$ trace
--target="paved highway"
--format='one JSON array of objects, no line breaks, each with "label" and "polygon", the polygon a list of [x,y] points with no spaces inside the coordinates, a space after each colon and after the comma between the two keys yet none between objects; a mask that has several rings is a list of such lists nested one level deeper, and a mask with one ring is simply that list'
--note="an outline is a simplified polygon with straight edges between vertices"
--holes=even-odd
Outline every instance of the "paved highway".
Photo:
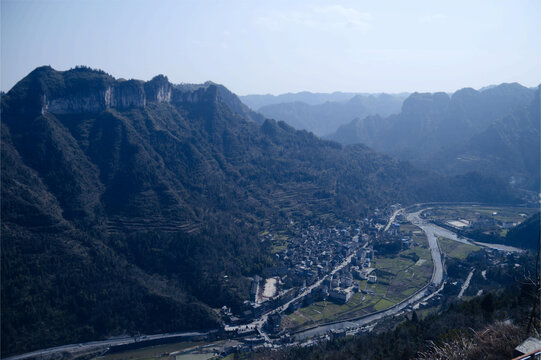
[{"label": "paved highway", "polygon": [[447,236],[442,234],[440,230],[447,232],[452,233],[445,229],[436,226],[421,219],[420,216],[421,210],[413,213],[408,213],[406,217],[411,223],[421,228],[426,234],[434,266],[431,282],[438,287],[440,285],[443,279],[443,265],[441,257],[441,253],[439,247],[437,239],[438,236]]},{"label": "paved highway", "polygon": [[[34,351],[32,352],[5,358],[5,360],[20,360],[38,358],[45,357],[43,358],[51,357],[55,358],[60,356],[61,353],[81,353],[92,352],[102,350],[112,346],[128,344],[136,342],[135,338],[131,337],[121,337],[112,339],[78,344],[72,344]],[[138,341],[144,341],[183,336],[190,337],[207,335],[209,332],[187,332],[183,333],[174,333],[158,334],[138,337]]]}]

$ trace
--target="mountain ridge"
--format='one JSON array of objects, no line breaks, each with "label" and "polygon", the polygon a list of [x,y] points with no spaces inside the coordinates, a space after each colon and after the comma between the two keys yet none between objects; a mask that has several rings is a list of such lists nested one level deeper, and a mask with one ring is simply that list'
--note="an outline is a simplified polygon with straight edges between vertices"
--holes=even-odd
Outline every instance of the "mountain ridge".
[{"label": "mountain ridge", "polygon": [[[527,176],[539,177],[535,175],[535,168],[508,166],[514,162],[522,162],[523,155],[529,152],[536,153],[534,134],[540,132],[532,121],[526,118],[538,119],[538,109],[536,116],[535,103],[539,97],[539,91],[526,88],[517,83],[512,83],[492,87],[480,92],[469,88],[461,89],[450,96],[444,93],[414,93],[405,100],[400,113],[386,117],[371,116],[356,119],[340,128],[333,134],[325,137],[343,144],[364,143],[378,151],[404,159],[411,160],[415,165],[431,170],[451,174],[457,174],[476,169],[482,169],[488,174],[502,176],[508,180],[512,177],[521,179],[520,184],[534,190],[539,180],[527,181]],[[509,151],[506,159],[490,159],[489,152],[490,143],[502,142]],[[461,151],[468,154],[462,158],[481,156],[478,162],[472,162],[470,167],[458,159]],[[524,119],[521,123],[527,130],[522,131],[516,120],[514,125],[510,118]],[[517,150],[522,144],[531,144],[529,151]],[[508,138],[512,133],[512,144],[506,140],[502,141],[501,135]],[[487,158],[489,165],[483,164],[482,160]],[[480,144],[485,144],[486,150],[480,149]],[[502,171],[498,168],[509,168],[511,171]],[[529,113],[524,115],[524,108]],[[530,166],[536,161],[529,161]],[[523,133],[522,138],[517,133]],[[510,154],[516,155],[513,159]]]},{"label": "mountain ridge", "polygon": [[260,107],[258,111],[267,117],[283,121],[297,129],[311,131],[320,136],[328,135],[336,130],[339,126],[348,122],[355,117],[361,117],[373,114],[378,114],[382,116],[387,116],[399,112],[404,97],[400,95],[379,94],[377,95],[366,95],[356,94],[347,100],[336,102],[328,101],[318,104],[308,104],[300,101],[285,103],[270,104]]}]

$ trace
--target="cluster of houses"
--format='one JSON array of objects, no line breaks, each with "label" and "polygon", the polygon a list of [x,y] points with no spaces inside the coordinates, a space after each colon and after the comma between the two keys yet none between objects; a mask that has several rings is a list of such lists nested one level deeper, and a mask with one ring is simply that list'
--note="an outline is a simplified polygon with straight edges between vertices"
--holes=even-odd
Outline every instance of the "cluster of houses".
[{"label": "cluster of houses", "polygon": [[[227,325],[236,325],[245,324],[278,307],[290,302],[285,312],[291,313],[303,306],[308,306],[314,302],[326,300],[342,304],[347,303],[355,292],[360,292],[358,280],[366,280],[370,283],[376,283],[377,277],[371,265],[374,251],[368,244],[370,239],[376,238],[388,219],[389,212],[376,210],[371,219],[366,218],[351,224],[342,224],[333,228],[314,225],[298,231],[298,235],[287,239],[287,247],[275,254],[275,266],[263,270],[262,276],[253,276],[250,301],[245,302],[245,310],[238,314],[234,314],[227,308],[222,309],[222,317]],[[273,279],[277,289],[274,296],[269,298],[261,295],[269,279]],[[279,332],[279,320],[274,316],[269,318],[265,328],[270,334]],[[291,302],[301,291],[323,279],[321,284],[302,297]],[[352,255],[351,263],[330,277],[330,272]],[[262,240],[273,240],[273,236],[267,233]]]}]

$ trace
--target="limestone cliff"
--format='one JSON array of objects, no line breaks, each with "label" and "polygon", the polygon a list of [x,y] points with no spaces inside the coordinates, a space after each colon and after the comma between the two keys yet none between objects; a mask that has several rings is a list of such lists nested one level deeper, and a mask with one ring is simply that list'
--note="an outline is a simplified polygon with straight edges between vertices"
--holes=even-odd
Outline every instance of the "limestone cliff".
[{"label": "limestone cliff", "polygon": [[[132,108],[144,108],[147,101],[169,102],[171,98],[171,86],[165,77],[165,81],[155,86],[146,86],[145,82],[138,80],[117,80],[110,84],[104,84],[104,87],[83,89],[77,92],[66,91],[66,93],[58,96],[51,96],[43,95],[42,113],[47,112],[55,114],[67,114],[87,112],[99,112],[111,108],[123,109]],[[148,88],[149,93],[145,92]]]}]

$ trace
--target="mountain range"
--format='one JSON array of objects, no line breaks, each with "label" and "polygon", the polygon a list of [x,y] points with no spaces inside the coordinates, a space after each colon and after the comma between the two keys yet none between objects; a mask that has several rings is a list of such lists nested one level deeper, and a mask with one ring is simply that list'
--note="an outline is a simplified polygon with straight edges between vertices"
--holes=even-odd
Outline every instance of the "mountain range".
[{"label": "mountain range", "polygon": [[468,88],[457,91],[451,96],[445,93],[414,93],[405,100],[400,113],[386,117],[376,116],[360,117],[341,127],[327,138],[344,144],[363,143],[377,150],[401,159],[406,159],[423,168],[447,174],[459,174],[474,170],[501,177],[515,185],[531,189],[539,189],[540,158],[539,137],[539,88],[535,89],[526,88],[516,83],[499,85],[480,91]]},{"label": "mountain range", "polygon": [[372,115],[388,116],[400,112],[402,103],[407,95],[399,95],[380,94],[376,95],[356,95],[346,101],[329,101],[319,104],[313,105],[298,101],[294,102],[273,104],[262,106],[257,111],[267,117],[285,122],[297,129],[310,131],[319,136],[329,135],[337,130],[339,126],[349,123],[354,118],[361,118]]},{"label": "mountain range", "polygon": [[292,93],[288,93],[277,95],[265,94],[267,95],[249,95],[239,96],[239,99],[253,110],[258,111],[261,107],[275,104],[299,102],[302,102],[309,105],[315,105],[322,104],[326,102],[340,102],[347,101],[359,94],[350,92],[317,93],[302,91],[304,92]]},{"label": "mountain range", "polygon": [[2,356],[58,344],[97,339],[119,334],[153,333],[218,327],[220,320],[215,310],[226,304],[238,312],[249,295],[249,276],[261,273],[262,269],[273,264],[269,244],[259,240],[258,232],[292,223],[332,222],[364,216],[376,208],[399,202],[448,201],[510,202],[517,200],[505,182],[473,172],[451,177],[415,168],[410,163],[377,153],[364,145],[344,146],[295,129],[283,122],[270,120],[248,108],[232,93],[219,84],[174,85],[162,74],[149,81],[115,79],[104,72],[84,67],[59,72],[47,66],[35,69],[1,98],[1,250]]}]

